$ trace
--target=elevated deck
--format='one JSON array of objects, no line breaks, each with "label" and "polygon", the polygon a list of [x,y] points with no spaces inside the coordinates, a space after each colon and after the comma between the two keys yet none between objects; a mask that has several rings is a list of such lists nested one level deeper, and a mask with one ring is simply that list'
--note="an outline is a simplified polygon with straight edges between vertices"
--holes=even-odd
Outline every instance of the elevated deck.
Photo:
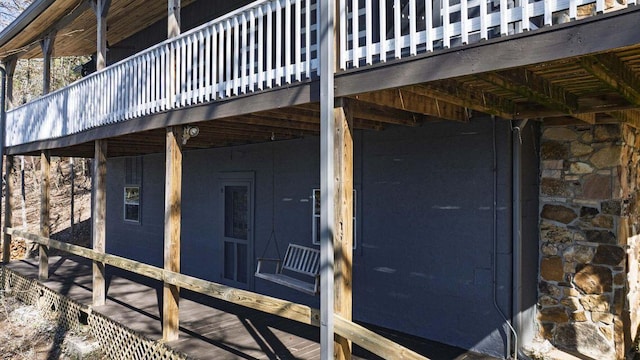
[{"label": "elevated deck", "polygon": [[[356,116],[355,128],[380,129],[386,124],[416,125],[429,118],[468,121],[473,110],[509,119],[571,117],[590,123],[613,120],[639,122],[637,113],[614,114],[610,112],[640,107],[636,90],[640,36],[633,31],[639,11],[633,0],[623,4],[604,0],[538,1],[530,2],[449,0],[341,1],[336,40],[336,96],[349,97],[365,103]],[[110,66],[57,91],[8,112],[6,140],[10,155],[44,149],[60,149],[104,138],[115,138],[112,155],[161,151],[150,133],[136,139],[126,135],[177,125],[217,120],[215,124],[197,124],[205,127],[204,135],[186,147],[203,148],[290,138],[319,133],[319,121],[316,103],[319,99],[318,13],[315,0],[260,0]],[[83,147],[65,154],[83,157]]]},{"label": "elevated deck", "polygon": [[[194,358],[209,359],[213,358],[236,359],[318,359],[320,353],[319,332],[317,328],[196,294],[186,292],[180,302],[180,337],[178,341],[168,343],[171,347]],[[107,304],[92,309],[152,339],[159,340],[162,336],[158,303],[162,293],[162,284],[143,279],[126,272],[110,270]],[[51,257],[51,277],[42,283],[49,288],[80,303],[88,305],[92,302],[91,283],[91,267],[89,262],[73,257],[58,257]],[[453,347],[379,328],[372,327],[377,331],[414,350],[429,358],[438,359],[493,359],[487,356],[475,354]],[[38,263],[36,258],[8,263],[6,267],[28,278],[38,278]],[[354,359],[381,359],[376,356],[356,347]]]}]

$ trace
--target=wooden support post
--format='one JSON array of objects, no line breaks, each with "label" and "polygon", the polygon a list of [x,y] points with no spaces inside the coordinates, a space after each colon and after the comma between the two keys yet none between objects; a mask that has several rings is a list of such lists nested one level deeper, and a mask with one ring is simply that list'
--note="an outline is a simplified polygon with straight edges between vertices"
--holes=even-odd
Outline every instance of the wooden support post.
[{"label": "wooden support post", "polygon": [[106,66],[107,38],[107,16],[111,4],[111,0],[92,0],[91,4],[96,16],[97,24],[97,33],[96,70],[99,71],[105,68]]},{"label": "wooden support post", "polygon": [[3,61],[5,65],[6,75],[6,108],[9,109],[13,108],[15,106],[14,97],[14,78],[15,70],[17,63],[17,57],[14,56],[7,58]]},{"label": "wooden support post", "polygon": [[42,39],[40,43],[43,55],[43,95],[50,93],[51,75],[51,58],[56,35],[55,32],[51,32]]},{"label": "wooden support post", "polygon": [[[352,263],[353,241],[353,119],[346,99],[342,99],[334,110],[335,120],[334,150],[335,154],[334,173],[336,182],[335,187],[334,205],[335,213],[335,233],[333,238],[334,250],[334,312],[350,322],[352,318]],[[335,335],[335,359],[351,359],[352,342],[345,338]]]},{"label": "wooden support post", "polygon": [[[48,238],[50,235],[50,184],[50,154],[47,150],[41,152],[40,161],[41,166],[40,209],[40,236]],[[47,246],[43,245],[39,245],[39,279],[44,280],[48,279],[49,267],[48,260],[49,250]]]},{"label": "wooden support post", "polygon": [[11,256],[11,243],[12,237],[7,232],[7,228],[12,227],[12,177],[14,157],[8,154],[5,158],[5,198],[5,219],[3,232],[2,261],[4,263],[9,263]]},{"label": "wooden support post", "polygon": [[[95,152],[93,164],[93,171],[92,178],[93,182],[92,189],[92,228],[93,250],[100,253],[105,253],[106,243],[106,174],[107,140],[95,140]],[[96,306],[104,305],[106,298],[105,268],[104,263],[93,261],[93,305]]]},{"label": "wooden support post", "polygon": [[168,13],[167,34],[168,38],[176,37],[176,36],[180,35],[181,31],[181,0],[168,0]]},{"label": "wooden support post", "polygon": [[[182,174],[182,127],[175,126],[167,128],[166,135],[166,159],[165,164],[166,168],[165,185],[165,220],[164,243],[164,270],[180,273],[180,245],[181,223],[181,196]],[[179,287],[165,282],[163,294],[163,312],[162,316],[163,340],[168,341],[177,340],[179,329]]]}]

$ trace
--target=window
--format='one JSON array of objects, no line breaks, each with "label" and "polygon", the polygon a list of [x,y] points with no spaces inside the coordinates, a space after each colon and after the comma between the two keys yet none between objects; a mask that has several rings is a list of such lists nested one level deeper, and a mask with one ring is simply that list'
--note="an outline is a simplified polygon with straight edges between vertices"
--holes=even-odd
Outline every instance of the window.
[{"label": "window", "polygon": [[[313,214],[312,241],[314,245],[320,245],[320,200],[320,189],[313,189]],[[355,250],[357,243],[357,204],[357,193],[355,189],[353,191],[353,247]]]},{"label": "window", "polygon": [[125,158],[125,176],[124,195],[123,218],[126,222],[140,223],[141,217],[141,203],[142,165],[142,158],[140,157]]},{"label": "window", "polygon": [[124,221],[140,222],[140,186],[124,186]]}]

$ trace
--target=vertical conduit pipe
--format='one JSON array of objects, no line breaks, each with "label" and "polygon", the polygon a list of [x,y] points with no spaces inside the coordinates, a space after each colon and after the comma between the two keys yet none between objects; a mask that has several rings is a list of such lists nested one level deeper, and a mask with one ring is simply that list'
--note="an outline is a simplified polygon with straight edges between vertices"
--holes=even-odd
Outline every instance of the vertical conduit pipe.
[{"label": "vertical conduit pipe", "polygon": [[[492,128],[493,164],[493,217],[492,236],[493,240],[492,265],[492,270],[493,300],[493,304],[496,310],[501,317],[511,333],[512,333],[514,341],[514,359],[517,360],[518,356],[517,350],[518,346],[518,338],[517,333],[513,327],[510,320],[506,316],[500,307],[497,300],[498,284],[497,286],[498,270],[497,262],[498,252],[498,240],[497,229],[498,225],[497,214],[497,205],[498,183],[497,178],[498,174],[497,169],[497,147],[496,124],[495,116],[492,115]],[[512,354],[511,337],[508,336],[506,343],[506,359]]]}]

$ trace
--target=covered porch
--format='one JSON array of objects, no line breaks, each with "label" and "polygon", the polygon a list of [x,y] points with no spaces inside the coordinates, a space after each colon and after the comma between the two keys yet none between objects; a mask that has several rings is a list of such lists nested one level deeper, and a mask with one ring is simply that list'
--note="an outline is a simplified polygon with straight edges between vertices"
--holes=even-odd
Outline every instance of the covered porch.
[{"label": "covered porch", "polygon": [[[190,358],[301,359],[318,359],[320,355],[319,333],[318,328],[190,292],[182,292],[179,339],[165,344]],[[91,311],[101,314],[147,338],[154,341],[162,339],[162,329],[160,320],[162,283],[122,270],[110,267],[107,271],[107,297],[104,305],[91,307]],[[76,256],[51,256],[50,278],[40,283],[61,295],[89,308],[92,302],[91,262]],[[378,327],[367,326],[379,333],[413,350],[427,358],[438,359],[494,359],[486,355],[481,355],[458,348]],[[11,283],[11,290],[22,291],[14,274],[27,279],[38,279],[38,262],[36,258],[6,263],[3,276],[4,283]],[[105,352],[113,351],[115,355],[127,358],[126,349],[110,343],[107,338],[99,339]],[[355,345],[353,359],[382,359],[377,356]],[[55,311],[65,311],[61,308]]]}]

